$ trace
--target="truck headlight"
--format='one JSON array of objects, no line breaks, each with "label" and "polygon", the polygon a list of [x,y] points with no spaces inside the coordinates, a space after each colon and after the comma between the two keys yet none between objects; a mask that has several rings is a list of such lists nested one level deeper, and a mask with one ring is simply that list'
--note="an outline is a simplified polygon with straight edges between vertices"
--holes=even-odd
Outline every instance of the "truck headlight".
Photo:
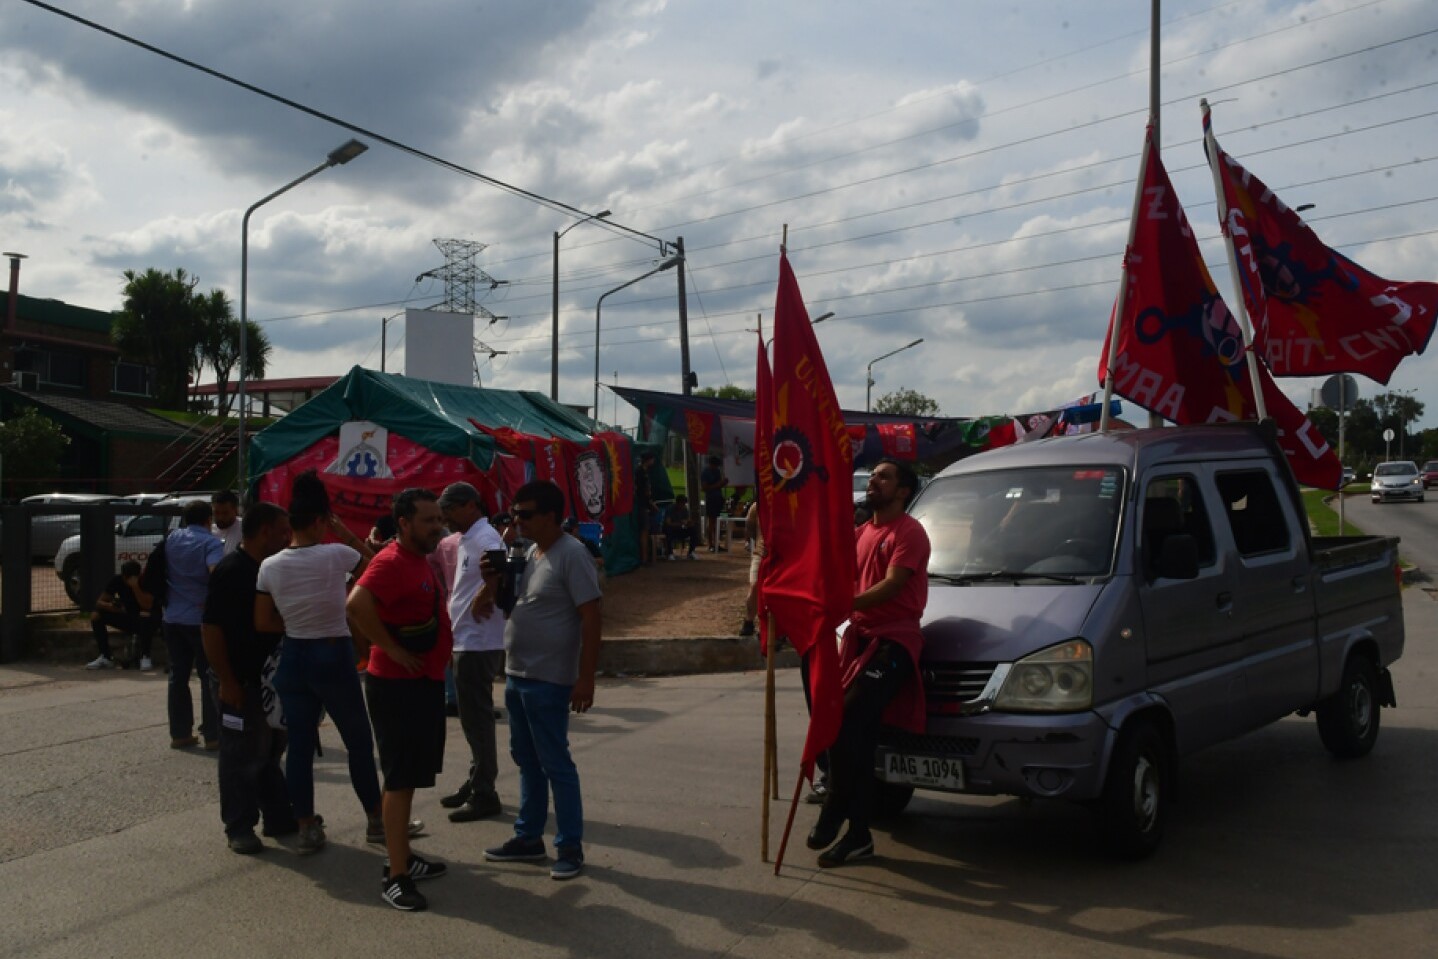
[{"label": "truck headlight", "polygon": [[1013,664],[992,706],[996,710],[1019,712],[1073,712],[1089,709],[1092,705],[1092,647],[1085,640],[1075,639],[1034,653]]}]

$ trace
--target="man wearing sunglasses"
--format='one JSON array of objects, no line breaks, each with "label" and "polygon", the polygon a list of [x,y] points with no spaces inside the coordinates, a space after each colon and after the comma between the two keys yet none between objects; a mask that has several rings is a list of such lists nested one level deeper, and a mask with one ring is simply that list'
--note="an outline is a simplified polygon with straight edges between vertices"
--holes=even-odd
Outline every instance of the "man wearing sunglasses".
[{"label": "man wearing sunglasses", "polygon": [[[601,639],[600,588],[596,566],[581,542],[563,532],[564,496],[556,485],[542,481],[525,484],[515,494],[512,512],[519,537],[530,542],[515,593],[516,600],[505,627],[506,682],[505,703],[510,719],[511,754],[520,770],[520,806],[513,839],[485,851],[486,860],[497,862],[546,860],[544,839],[549,793],[553,792],[556,823],[556,856],[549,875],[560,881],[580,874],[584,861],[582,845],[583,819],[579,777],[568,744],[569,712],[583,713],[593,705],[596,669]],[[494,614],[494,599],[499,573],[487,556],[480,562],[486,584],[476,599],[471,613],[480,619]]]}]

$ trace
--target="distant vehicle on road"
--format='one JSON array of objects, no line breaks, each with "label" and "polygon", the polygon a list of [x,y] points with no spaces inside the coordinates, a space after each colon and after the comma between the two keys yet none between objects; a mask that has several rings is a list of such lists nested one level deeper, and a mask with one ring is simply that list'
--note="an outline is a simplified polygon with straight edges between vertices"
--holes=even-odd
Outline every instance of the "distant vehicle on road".
[{"label": "distant vehicle on road", "polygon": [[1438,460],[1431,460],[1424,463],[1422,467],[1422,476],[1425,490],[1431,486],[1438,486]]},{"label": "distant vehicle on road", "polygon": [[1354,468],[1345,466],[1342,471],[1341,485],[1344,486],[1348,485],[1356,479],[1356,472]]},{"label": "distant vehicle on road", "polygon": [[1370,489],[1372,502],[1376,503],[1387,502],[1391,500],[1411,500],[1423,503],[1426,484],[1414,461],[1393,461],[1377,465],[1375,469]]}]

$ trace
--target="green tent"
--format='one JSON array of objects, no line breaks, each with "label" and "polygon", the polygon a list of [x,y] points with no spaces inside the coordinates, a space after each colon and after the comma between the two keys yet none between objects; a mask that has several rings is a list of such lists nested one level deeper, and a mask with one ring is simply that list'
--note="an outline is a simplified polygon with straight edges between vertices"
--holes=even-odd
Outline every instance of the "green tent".
[{"label": "green tent", "polygon": [[[370,421],[436,454],[468,460],[480,471],[489,471],[501,449],[493,436],[476,426],[476,422],[492,429],[507,428],[521,434],[589,444],[597,423],[537,392],[488,389],[433,382],[355,367],[324,391],[252,438],[246,487],[252,492],[266,474],[285,464],[327,438],[337,436],[344,422]],[[607,571],[611,574],[626,572],[638,564],[638,518],[631,513],[614,518],[613,529],[603,543]]]}]

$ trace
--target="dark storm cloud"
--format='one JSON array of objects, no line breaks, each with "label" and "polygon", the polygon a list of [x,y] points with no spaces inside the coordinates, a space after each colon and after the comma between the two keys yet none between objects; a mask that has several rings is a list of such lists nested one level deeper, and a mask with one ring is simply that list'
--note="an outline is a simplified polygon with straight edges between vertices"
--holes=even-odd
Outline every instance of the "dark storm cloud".
[{"label": "dark storm cloud", "polygon": [[[138,0],[125,4],[89,0],[67,4],[68,10],[173,53],[436,154],[455,142],[470,114],[503,85],[519,82],[550,64],[550,49],[586,28],[595,0],[549,0],[541,4],[462,4],[446,0],[414,0],[402,5],[374,0],[350,0],[294,4],[285,0],[252,0],[243,4],[196,4],[185,10],[160,0]],[[165,121],[211,144],[214,161],[223,169],[285,174],[342,140],[343,131],[37,8],[9,3],[0,14],[0,48],[31,71],[37,83],[82,88],[86,93]]]}]

